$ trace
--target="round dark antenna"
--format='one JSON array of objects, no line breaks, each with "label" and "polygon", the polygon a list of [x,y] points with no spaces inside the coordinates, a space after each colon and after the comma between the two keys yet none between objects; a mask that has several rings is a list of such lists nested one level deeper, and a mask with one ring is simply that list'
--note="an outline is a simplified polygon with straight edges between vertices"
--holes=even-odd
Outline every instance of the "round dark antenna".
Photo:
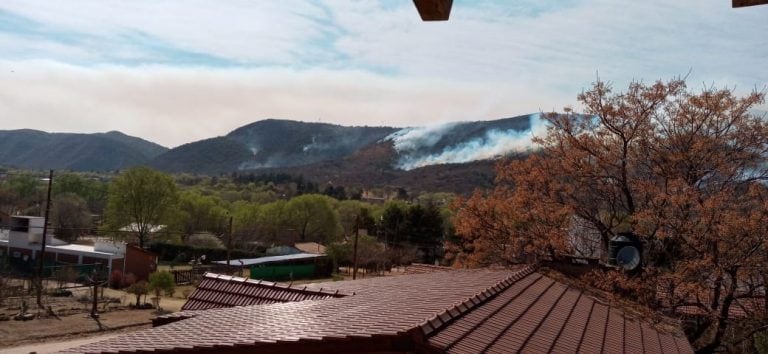
[{"label": "round dark antenna", "polygon": [[637,271],[642,267],[643,259],[643,244],[639,237],[631,233],[619,233],[609,241],[609,250],[608,264],[622,269],[626,271]]},{"label": "round dark antenna", "polygon": [[617,251],[616,258],[616,262],[618,266],[623,268],[626,270],[633,270],[637,268],[640,264],[641,259],[640,252],[636,247],[632,246],[624,246]]}]

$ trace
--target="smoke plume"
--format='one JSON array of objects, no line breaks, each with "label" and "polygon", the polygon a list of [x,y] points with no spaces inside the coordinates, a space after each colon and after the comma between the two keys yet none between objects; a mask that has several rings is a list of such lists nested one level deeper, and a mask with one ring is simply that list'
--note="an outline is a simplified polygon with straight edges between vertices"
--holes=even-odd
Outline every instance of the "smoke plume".
[{"label": "smoke plume", "polygon": [[547,123],[537,114],[529,115],[530,129],[521,131],[512,129],[504,130],[496,129],[488,130],[483,136],[446,147],[441,151],[431,154],[425,153],[453,129],[462,129],[459,123],[451,123],[444,125],[420,128],[407,128],[388,136],[400,156],[397,164],[397,168],[408,170],[436,164],[461,163],[496,158],[514,152],[528,151],[534,149],[532,137],[546,135]]}]

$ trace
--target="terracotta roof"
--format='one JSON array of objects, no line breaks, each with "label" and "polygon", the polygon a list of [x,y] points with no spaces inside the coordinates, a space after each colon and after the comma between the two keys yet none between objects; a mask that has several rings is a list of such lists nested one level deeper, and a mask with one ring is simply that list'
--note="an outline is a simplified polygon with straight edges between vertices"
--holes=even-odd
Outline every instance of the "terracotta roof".
[{"label": "terracotta roof", "polygon": [[206,273],[196,288],[188,298],[181,310],[205,310],[215,308],[269,304],[275,303],[325,299],[346,296],[340,292],[314,288],[309,289],[305,286],[295,286],[231,276]]},{"label": "terracotta roof", "polygon": [[418,263],[414,263],[405,267],[403,274],[416,274],[429,273],[439,271],[448,271],[454,268],[442,266],[427,264]]},{"label": "terracotta roof", "polygon": [[538,273],[531,266],[515,270],[458,270],[319,284],[312,285],[321,288],[333,283],[340,292],[357,293],[346,297],[206,310],[196,312],[193,317],[150,329],[139,331],[72,349],[67,352],[121,352],[194,350],[200,352],[213,351],[236,352],[344,352],[370,350],[388,351],[474,353],[482,350],[508,352],[514,348],[547,351],[547,343],[553,343],[548,349],[554,352],[574,352],[578,349],[587,352],[611,351],[617,348],[622,352],[635,350],[639,352],[692,353],[689,343],[678,334],[662,334],[645,323],[624,317],[618,310],[602,304],[577,291]]},{"label": "terracotta roof", "polygon": [[689,342],[679,334],[663,334],[642,321],[625,317],[620,310],[599,302],[580,291],[535,272],[516,281],[498,295],[475,310],[471,310],[472,303],[461,305],[435,317],[421,328],[429,336],[429,343],[447,353],[476,353],[480,352],[497,353],[573,353],[577,352],[598,353],[688,353],[692,352]]}]

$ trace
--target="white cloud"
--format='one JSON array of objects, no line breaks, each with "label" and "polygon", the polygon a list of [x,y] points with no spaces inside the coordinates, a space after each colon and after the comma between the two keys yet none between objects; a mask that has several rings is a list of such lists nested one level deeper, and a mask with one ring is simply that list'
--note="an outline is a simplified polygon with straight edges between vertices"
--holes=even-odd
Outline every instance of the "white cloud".
[{"label": "white cloud", "polygon": [[742,84],[765,83],[768,79],[768,66],[764,65],[768,44],[765,35],[768,31],[768,6],[739,10],[731,9],[729,2],[717,0],[656,1],[626,1],[604,0],[581,1],[571,6],[553,7],[534,16],[520,16],[493,8],[476,8],[456,4],[450,21],[442,23],[425,23],[414,21],[415,11],[409,7],[377,15],[374,22],[365,14],[378,12],[375,3],[364,9],[340,0],[335,2],[336,21],[349,34],[338,41],[338,48],[349,55],[356,64],[389,67],[408,75],[460,78],[464,80],[512,80],[549,85],[570,86],[594,78],[597,70],[605,77],[624,82],[636,77],[651,80],[683,74],[692,69],[708,81],[728,73]]},{"label": "white cloud", "polygon": [[322,15],[321,10],[314,5],[301,1],[251,1],[245,0],[213,1],[197,0],[175,1],[171,0],[129,1],[76,0],[68,1],[19,0],[8,0],[0,4],[0,8],[44,24],[51,29],[99,37],[105,42],[124,40],[123,36],[139,33],[186,51],[204,53],[237,61],[248,62],[252,61],[285,64],[298,59],[306,42],[318,39],[321,31],[313,17]]},{"label": "white cloud", "polygon": [[[699,83],[735,86],[742,92],[768,85],[768,39],[768,5],[734,10],[725,0],[637,1],[591,0],[562,2],[529,0],[518,2],[455,2],[450,22],[422,23],[411,2],[330,0],[326,1],[211,1],[3,0],[0,9],[42,24],[45,34],[65,33],[76,40],[65,41],[20,35],[6,29],[0,35],[0,107],[2,127],[71,131],[99,131],[117,129],[171,146],[227,132],[240,125],[268,117],[324,121],[353,124],[413,126],[459,120],[489,119],[555,109],[574,103],[576,94],[595,80],[596,72],[622,90],[631,79],[651,81],[688,73],[691,86],[698,89]],[[244,63],[244,68],[232,69],[180,66],[156,59],[153,45]],[[117,67],[120,58],[147,66]]]},{"label": "white cloud", "polygon": [[71,58],[79,60],[93,60],[97,58],[94,55],[86,50],[77,46],[69,45],[54,41],[46,40],[41,40],[31,41],[27,38],[23,38],[0,32],[0,48],[4,49],[6,54],[10,51],[14,51],[18,56],[28,58],[34,58],[37,53],[44,52],[54,56]]},{"label": "white cloud", "polygon": [[[515,81],[572,91],[593,79],[598,70],[603,77],[622,82],[635,78],[650,80],[684,74],[691,69],[706,82],[728,77],[741,86],[765,85],[768,80],[768,68],[764,64],[768,51],[768,20],[768,5],[734,10],[725,0],[679,0],[617,1],[613,0],[490,2],[456,2],[449,22],[427,23],[420,21],[411,2],[330,0],[311,2],[302,1],[196,0],[144,0],[128,1],[84,0],[55,1],[39,0],[4,0],[0,8],[44,24],[51,29],[94,36],[102,47],[113,48],[127,36],[138,33],[174,48],[248,64],[305,67],[376,69],[411,77],[447,78],[465,81]],[[99,43],[89,43],[92,51],[98,51]],[[54,52],[48,59],[60,60]]]}]

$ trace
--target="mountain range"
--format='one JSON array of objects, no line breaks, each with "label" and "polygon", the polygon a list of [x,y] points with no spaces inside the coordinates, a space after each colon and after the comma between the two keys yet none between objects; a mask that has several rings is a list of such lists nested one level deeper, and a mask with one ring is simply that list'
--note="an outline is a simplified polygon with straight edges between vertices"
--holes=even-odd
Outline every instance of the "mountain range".
[{"label": "mountain range", "polygon": [[316,182],[358,187],[395,186],[423,190],[467,192],[476,187],[489,185],[492,181],[494,160],[499,157],[530,149],[531,133],[539,131],[543,125],[536,114],[488,121],[459,122],[423,127],[396,128],[390,127],[346,126],[273,119],[261,120],[236,129],[226,135],[189,143],[170,149],[148,141],[116,132],[90,134],[52,133],[26,129],[0,131],[0,165],[31,169],[61,169],[81,171],[97,171],[118,170],[138,165],[148,165],[167,172],[183,172],[212,175],[231,172],[256,173],[283,173],[300,174]]},{"label": "mountain range", "polygon": [[104,133],[87,134],[67,133],[49,133],[37,130],[23,129],[21,130],[0,130],[0,165],[4,165],[30,169],[61,169],[79,171],[104,171],[121,169],[146,163],[166,152],[167,148],[151,142],[115,131]]}]

